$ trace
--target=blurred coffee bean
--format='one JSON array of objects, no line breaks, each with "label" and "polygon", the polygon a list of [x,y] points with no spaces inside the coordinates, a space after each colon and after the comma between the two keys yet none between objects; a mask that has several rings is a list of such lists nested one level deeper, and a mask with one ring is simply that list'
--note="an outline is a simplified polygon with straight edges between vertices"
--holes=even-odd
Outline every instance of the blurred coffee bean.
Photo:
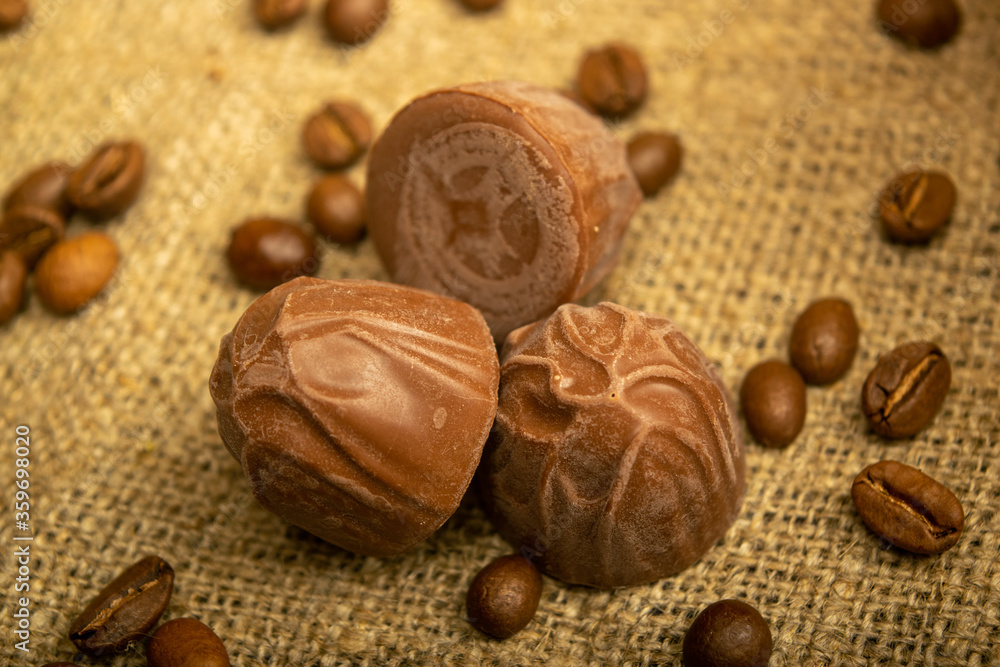
[{"label": "blurred coffee bean", "polygon": [[615,118],[627,116],[639,108],[645,100],[648,92],[648,86],[646,69],[640,56],[634,49],[623,44],[614,43],[587,52],[581,62],[577,78],[577,88],[586,104],[602,115]]},{"label": "blurred coffee bean", "polygon": [[304,15],[308,8],[308,0],[254,0],[254,15],[260,25],[267,30],[276,30],[288,26]]},{"label": "blurred coffee bean", "polygon": [[627,148],[629,164],[645,196],[650,197],[656,194],[675,177],[680,167],[683,155],[683,149],[676,135],[657,132],[645,132],[637,135],[629,142]]},{"label": "blurred coffee bean", "polygon": [[886,33],[901,40],[911,46],[928,49],[940,46],[951,40],[958,31],[961,23],[961,13],[954,0],[880,0],[877,7],[877,15],[881,29]]},{"label": "blurred coffee bean", "polygon": [[29,205],[18,205],[6,211],[0,224],[0,250],[10,250],[18,253],[24,260],[29,270],[33,268],[41,256],[51,247],[62,239],[65,231],[64,220],[60,213],[52,209]]},{"label": "blurred coffee bean", "polygon": [[338,175],[328,175],[318,181],[309,193],[306,206],[307,216],[320,236],[336,243],[345,244],[355,243],[363,237],[365,230],[365,206],[363,193],[346,177]]},{"label": "blurred coffee bean", "polygon": [[145,175],[145,149],[135,141],[122,141],[104,144],[97,149],[71,174],[66,188],[67,197],[83,214],[96,221],[103,221],[122,213],[134,203],[142,186]]},{"label": "blurred coffee bean", "polygon": [[15,316],[20,309],[23,302],[27,272],[27,268],[20,255],[12,251],[5,251],[0,254],[0,325],[4,324]]},{"label": "blurred coffee bean", "polygon": [[3,201],[3,207],[5,211],[18,206],[29,205],[54,210],[67,221],[73,212],[73,206],[66,195],[66,188],[72,169],[63,162],[51,162],[36,168],[24,176],[11,187]]},{"label": "blurred coffee bean", "polygon": [[240,282],[252,288],[260,290],[270,290],[278,285],[300,276],[309,276],[315,274],[319,267],[316,241],[313,235],[298,225],[280,219],[264,217],[248,219],[233,230],[227,254],[229,265]]},{"label": "blurred coffee bean", "polygon": [[371,39],[388,19],[390,13],[389,0],[328,0],[323,13],[324,25],[330,37],[341,44],[358,45]]},{"label": "blurred coffee bean", "polygon": [[340,101],[332,101],[326,103],[322,108],[307,119],[302,132],[302,142],[304,150],[318,166],[328,169],[342,169],[351,165],[368,149],[372,139],[372,128],[367,116],[356,104]]}]

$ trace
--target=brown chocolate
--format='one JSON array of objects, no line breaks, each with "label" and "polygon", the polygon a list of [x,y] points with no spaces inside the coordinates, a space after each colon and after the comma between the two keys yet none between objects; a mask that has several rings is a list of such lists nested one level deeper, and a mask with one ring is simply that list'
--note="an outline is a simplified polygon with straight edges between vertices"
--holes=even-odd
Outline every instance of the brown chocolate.
[{"label": "brown chocolate", "polygon": [[489,514],[500,534],[547,573],[570,583],[606,588],[649,583],[690,566],[725,533],[738,514],[745,490],[744,448],[732,398],[701,350],[669,320],[607,303],[590,308],[564,304],[549,319],[511,332],[504,347],[499,405],[495,425],[483,457],[479,484]]},{"label": "brown chocolate", "polygon": [[625,228],[642,195],[627,163],[624,144],[601,121],[557,92],[521,82],[501,81],[466,85],[421,96],[398,113],[370,153],[366,190],[369,215],[369,232],[382,259],[395,281],[458,298],[481,309],[498,343],[512,330],[549,315],[559,305],[580,298],[614,267]]},{"label": "brown chocolate", "polygon": [[365,555],[386,556],[401,553],[429,536],[454,513],[473,476],[495,414],[499,368],[494,344],[482,316],[469,305],[421,290],[371,281],[299,278],[279,286],[253,303],[223,342],[210,382],[222,439],[242,466],[257,501],[283,518],[340,547]]}]

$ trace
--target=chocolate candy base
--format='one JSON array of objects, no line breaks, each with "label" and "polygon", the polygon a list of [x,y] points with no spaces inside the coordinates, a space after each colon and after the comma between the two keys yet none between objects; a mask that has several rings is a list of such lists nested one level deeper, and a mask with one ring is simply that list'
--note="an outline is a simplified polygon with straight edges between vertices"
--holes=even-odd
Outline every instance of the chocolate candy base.
[{"label": "chocolate candy base", "polygon": [[499,372],[494,344],[482,316],[468,305],[424,291],[374,281],[297,279],[279,286],[253,303],[224,340],[210,382],[222,440],[241,464],[257,501],[283,518],[340,547],[365,555],[386,556],[401,553],[429,536],[454,513],[473,476],[495,415]]},{"label": "chocolate candy base", "polygon": [[608,303],[589,308],[565,304],[545,321],[512,332],[505,343],[497,418],[483,457],[478,482],[487,511],[500,534],[547,573],[569,583],[608,588],[649,583],[690,566],[725,533],[738,514],[745,490],[744,446],[731,397],[702,351],[670,321]]},{"label": "chocolate candy base", "polygon": [[627,164],[625,146],[601,121],[555,91],[520,82],[502,81],[466,85],[425,95],[401,110],[372,149],[366,187],[370,236],[394,281],[454,297],[482,311],[498,344],[513,329],[545,317],[562,304],[580,298],[613,268],[627,223],[641,199],[641,191]]}]

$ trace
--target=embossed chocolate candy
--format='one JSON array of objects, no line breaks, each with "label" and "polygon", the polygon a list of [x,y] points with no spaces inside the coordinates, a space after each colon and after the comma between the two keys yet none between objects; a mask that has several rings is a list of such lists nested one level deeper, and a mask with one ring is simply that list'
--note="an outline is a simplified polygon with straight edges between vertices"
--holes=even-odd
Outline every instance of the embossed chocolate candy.
[{"label": "embossed chocolate candy", "polygon": [[421,96],[398,113],[376,144],[370,156],[366,188],[370,235],[393,280],[457,298],[481,309],[498,343],[513,329],[545,317],[562,304],[580,298],[613,268],[627,224],[642,195],[627,163],[625,146],[594,116],[555,91],[520,82],[502,81],[466,85]]},{"label": "embossed chocolate candy", "polygon": [[416,289],[371,281],[298,278],[273,289],[251,305],[224,340],[210,382],[221,438],[242,466],[257,501],[283,518],[340,547],[365,555],[386,556],[403,552],[429,536],[453,514],[472,478],[495,415],[499,372],[495,347],[482,316],[467,304]]},{"label": "embossed chocolate candy", "polygon": [[694,562],[724,534],[738,514],[745,490],[744,446],[731,397],[701,350],[669,320],[607,303],[590,308],[564,304],[549,319],[511,332],[504,346],[499,405],[494,429],[485,451],[478,484],[490,517],[500,534],[547,573],[570,583],[606,588],[648,583],[680,571]]}]

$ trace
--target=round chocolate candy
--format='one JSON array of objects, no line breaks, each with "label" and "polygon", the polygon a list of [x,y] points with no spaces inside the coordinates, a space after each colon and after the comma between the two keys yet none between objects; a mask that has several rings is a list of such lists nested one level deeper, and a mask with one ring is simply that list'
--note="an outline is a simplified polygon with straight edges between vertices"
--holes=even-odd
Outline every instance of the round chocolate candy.
[{"label": "round chocolate candy", "polygon": [[511,332],[504,346],[499,404],[495,425],[482,459],[480,485],[486,509],[500,534],[547,573],[569,583],[606,588],[644,584],[678,572],[694,562],[725,533],[738,514],[745,490],[744,446],[731,396],[701,350],[669,320],[608,303],[589,308],[565,304],[546,320]]},{"label": "round chocolate candy", "polygon": [[257,501],[283,518],[342,548],[366,555],[385,556],[401,553],[428,537],[454,513],[473,476],[495,414],[499,371],[495,346],[482,316],[467,304],[416,289],[371,281],[298,278],[274,289],[254,302],[223,341],[210,382],[222,440],[241,464]]},{"label": "round chocolate candy", "polygon": [[369,161],[366,188],[370,236],[394,281],[454,297],[481,309],[498,343],[512,330],[551,314],[560,305],[580,298],[612,269],[629,219],[641,200],[641,192],[628,164],[624,144],[597,118],[555,91],[521,82],[502,81],[465,85],[428,94],[415,100],[397,114],[373,149]]}]

